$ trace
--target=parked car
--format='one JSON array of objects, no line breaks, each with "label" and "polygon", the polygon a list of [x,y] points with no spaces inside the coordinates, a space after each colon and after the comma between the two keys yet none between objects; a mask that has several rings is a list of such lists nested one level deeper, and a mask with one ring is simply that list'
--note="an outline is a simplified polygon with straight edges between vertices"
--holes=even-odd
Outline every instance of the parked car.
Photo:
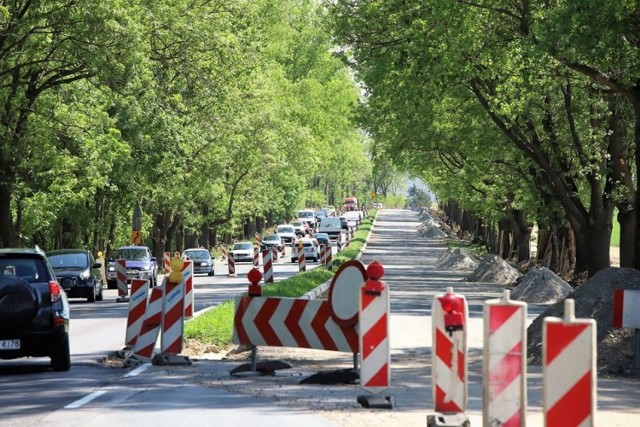
[{"label": "parked car", "polygon": [[287,224],[277,225],[277,234],[283,239],[285,243],[292,243],[296,236],[295,230],[293,226]]},{"label": "parked car", "polygon": [[248,241],[238,242],[234,244],[230,252],[233,256],[236,263],[243,262],[253,262],[254,247],[253,243]]},{"label": "parked car", "polygon": [[321,232],[323,233],[315,233],[313,236],[318,242],[321,245],[325,245],[329,247],[331,246],[331,242],[329,234],[325,233]]},{"label": "parked car", "polygon": [[101,271],[101,263],[96,262],[91,251],[80,249],[62,249],[47,252],[46,256],[54,272],[59,283],[69,298],[86,298],[88,302],[103,301],[103,287]]},{"label": "parked car", "polygon": [[291,258],[292,262],[298,262],[297,246],[299,242],[302,242],[305,255],[305,259],[312,262],[317,262],[320,258],[320,250],[318,241],[314,238],[302,238],[295,242],[294,243],[295,248],[293,248]]},{"label": "parked car", "polygon": [[182,260],[191,260],[193,263],[193,270],[194,274],[206,274],[209,276],[214,276],[215,272],[215,264],[208,250],[201,248],[191,248],[183,251],[182,256]]},{"label": "parked car", "polygon": [[66,294],[60,286],[44,252],[37,248],[31,249],[0,249],[0,359],[12,359],[24,357],[50,357],[52,370],[57,371],[68,371],[71,365],[69,341],[69,306]]},{"label": "parked car", "polygon": [[271,234],[266,236],[262,239],[262,243],[261,248],[262,250],[274,248],[274,246],[279,253],[284,249],[285,244],[283,240],[280,235],[276,234]]},{"label": "parked car", "polygon": [[301,237],[305,236],[307,233],[309,229],[309,227],[307,223],[302,221],[297,220],[299,221],[292,221],[291,224],[293,227],[295,231],[296,236]]},{"label": "parked car", "polygon": [[127,282],[130,283],[132,279],[138,278],[149,280],[151,286],[157,286],[157,281],[158,267],[156,259],[152,254],[149,248],[142,246],[127,246],[116,249],[113,257],[108,259],[107,273],[107,285],[108,289],[117,289],[115,264],[115,260],[124,258],[127,272]]}]

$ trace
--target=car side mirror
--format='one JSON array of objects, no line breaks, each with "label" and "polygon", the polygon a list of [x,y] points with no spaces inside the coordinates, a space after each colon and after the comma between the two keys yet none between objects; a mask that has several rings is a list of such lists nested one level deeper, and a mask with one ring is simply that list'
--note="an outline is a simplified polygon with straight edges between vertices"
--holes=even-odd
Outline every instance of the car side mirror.
[{"label": "car side mirror", "polygon": [[114,259],[112,258],[108,258],[107,261],[110,262],[114,262]]},{"label": "car side mirror", "polygon": [[156,262],[157,261],[157,257],[153,256],[151,257],[151,261]]},{"label": "car side mirror", "polygon": [[97,262],[93,264],[92,268],[101,268],[102,264]]}]

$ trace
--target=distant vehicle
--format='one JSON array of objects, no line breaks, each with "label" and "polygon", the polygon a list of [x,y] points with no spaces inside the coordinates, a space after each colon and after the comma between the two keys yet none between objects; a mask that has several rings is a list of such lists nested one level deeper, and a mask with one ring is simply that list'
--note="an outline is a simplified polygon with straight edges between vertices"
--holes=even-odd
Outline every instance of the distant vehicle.
[{"label": "distant vehicle", "polygon": [[339,240],[342,232],[342,223],[340,218],[334,217],[329,217],[327,218],[323,218],[320,223],[319,229],[319,233],[325,233],[333,240]]},{"label": "distant vehicle", "polygon": [[193,274],[206,274],[209,276],[215,276],[215,264],[208,250],[201,248],[191,248],[183,251],[182,255],[182,259],[185,260],[187,259],[193,261]]},{"label": "distant vehicle", "polygon": [[70,312],[67,296],[58,282],[45,254],[36,247],[35,249],[0,249],[0,359],[12,359],[24,357],[50,357],[52,370],[57,371],[68,371],[71,366],[69,339],[69,316]]},{"label": "distant vehicle", "polygon": [[243,242],[239,242],[234,244],[230,252],[233,254],[234,260],[236,263],[243,262],[253,262],[254,248],[253,242],[245,241]]},{"label": "distant vehicle", "polygon": [[285,243],[281,236],[277,234],[271,234],[266,236],[262,239],[262,243],[261,248],[262,250],[274,248],[274,246],[279,253],[284,249]]},{"label": "distant vehicle", "polygon": [[307,223],[297,220],[299,221],[293,221],[290,223],[293,227],[295,231],[296,236],[302,237],[306,235],[309,229],[309,227]]},{"label": "distant vehicle", "polygon": [[88,302],[103,301],[103,288],[101,270],[100,272],[101,264],[96,262],[91,251],[80,249],[63,249],[50,251],[46,253],[47,258],[54,271],[58,282],[69,298],[86,298]]},{"label": "distant vehicle", "polygon": [[348,211],[343,213],[343,217],[345,217],[346,218],[348,222],[350,227],[357,227],[360,223],[362,219],[363,215],[361,215],[362,211]]},{"label": "distant vehicle", "polygon": [[320,245],[324,245],[330,247],[331,245],[331,240],[328,234],[326,233],[321,232],[313,234],[313,238],[317,240]]},{"label": "distant vehicle", "polygon": [[359,208],[358,202],[357,198],[353,197],[348,197],[344,199],[343,208],[343,210],[347,211],[351,211],[358,210]]},{"label": "distant vehicle", "polygon": [[315,216],[315,211],[311,209],[306,209],[302,210],[299,210],[297,216],[297,220],[300,221],[305,222],[308,224],[310,228],[314,228],[317,226],[317,222]]},{"label": "distant vehicle", "polygon": [[322,218],[326,218],[328,215],[327,211],[323,209],[321,209],[316,211],[315,211],[314,215],[316,219],[317,222],[320,222]]},{"label": "distant vehicle", "polygon": [[305,255],[305,259],[311,262],[315,262],[319,260],[320,257],[319,252],[319,244],[316,238],[302,238],[293,244],[297,247],[292,249],[292,256],[291,258],[292,262],[298,262],[297,246],[300,241],[303,243],[303,248]]},{"label": "distant vehicle", "polygon": [[150,286],[157,286],[158,264],[157,266],[156,257],[152,256],[150,249],[144,246],[126,246],[116,249],[113,257],[108,259],[108,265],[106,270],[107,280],[107,285],[108,289],[116,289],[117,287],[115,264],[115,260],[124,258],[127,272],[127,282],[130,283],[132,279],[144,279],[149,281]]},{"label": "distant vehicle", "polygon": [[296,235],[294,227],[291,225],[286,224],[282,224],[277,226],[277,234],[283,239],[285,243],[290,243],[295,239]]},{"label": "distant vehicle", "polygon": [[341,228],[347,232],[349,231],[349,227],[347,218],[343,216],[339,217],[339,218],[341,222]]}]

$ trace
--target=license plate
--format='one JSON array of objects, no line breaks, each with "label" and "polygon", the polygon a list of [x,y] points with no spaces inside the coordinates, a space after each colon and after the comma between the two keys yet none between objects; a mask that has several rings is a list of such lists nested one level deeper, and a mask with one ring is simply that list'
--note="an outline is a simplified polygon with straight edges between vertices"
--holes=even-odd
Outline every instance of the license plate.
[{"label": "license plate", "polygon": [[202,267],[206,267],[208,264],[205,262],[204,262],[200,264]]},{"label": "license plate", "polygon": [[14,339],[12,340],[0,340],[0,350],[19,350],[21,347],[21,343],[19,339]]}]

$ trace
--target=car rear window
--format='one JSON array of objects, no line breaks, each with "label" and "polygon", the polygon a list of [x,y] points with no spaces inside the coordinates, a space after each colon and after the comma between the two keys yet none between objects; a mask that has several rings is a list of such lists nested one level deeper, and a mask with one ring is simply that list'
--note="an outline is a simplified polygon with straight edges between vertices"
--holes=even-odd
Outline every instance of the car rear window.
[{"label": "car rear window", "polygon": [[0,255],[0,276],[17,276],[31,283],[42,282],[47,282],[51,279],[49,275],[43,259],[38,256],[6,254],[4,255]]},{"label": "car rear window", "polygon": [[288,233],[286,232],[292,233],[294,232],[294,228],[289,226],[290,227],[279,227],[278,230],[279,233]]}]

